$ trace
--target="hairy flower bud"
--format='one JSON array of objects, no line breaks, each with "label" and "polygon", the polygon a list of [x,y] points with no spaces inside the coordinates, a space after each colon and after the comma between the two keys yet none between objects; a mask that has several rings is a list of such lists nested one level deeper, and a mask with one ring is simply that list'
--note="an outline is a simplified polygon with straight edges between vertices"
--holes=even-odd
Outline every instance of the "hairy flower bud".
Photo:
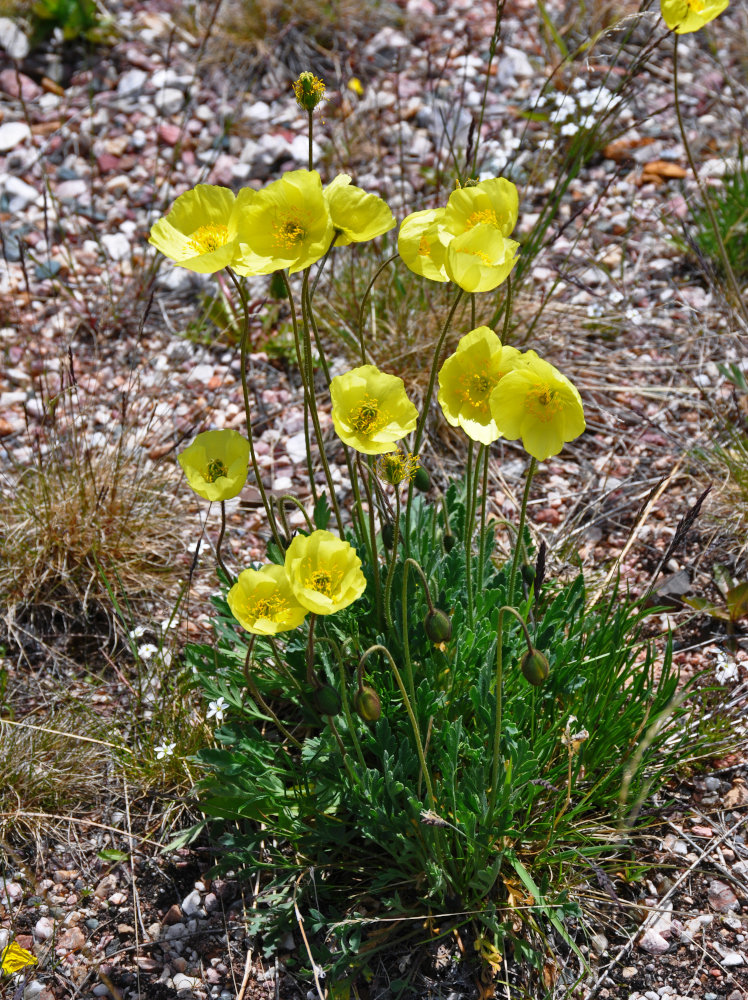
[{"label": "hairy flower bud", "polygon": [[424,626],[427,636],[431,642],[437,644],[450,641],[452,633],[452,627],[451,620],[445,612],[437,609],[428,612],[424,621]]},{"label": "hairy flower bud", "polygon": [[526,680],[533,686],[541,686],[547,678],[549,673],[549,662],[545,655],[537,649],[534,648],[525,654],[521,662],[521,671]]},{"label": "hairy flower bud", "polygon": [[342,703],[340,695],[335,688],[328,684],[324,684],[315,690],[313,696],[313,702],[316,709],[321,715],[335,716],[342,710]]},{"label": "hairy flower bud", "polygon": [[445,552],[449,553],[454,547],[456,543],[456,539],[455,535],[450,532],[444,534],[443,539],[443,544]]},{"label": "hairy flower bud", "polygon": [[361,719],[366,722],[375,722],[381,717],[381,701],[376,691],[370,685],[364,685],[358,689],[354,696],[353,703],[354,709]]},{"label": "hairy flower bud", "polygon": [[382,526],[382,539],[385,546],[388,550],[392,549],[394,542],[394,523],[390,521],[386,521]]},{"label": "hairy flower bud", "polygon": [[430,489],[431,483],[430,476],[427,470],[421,465],[416,471],[413,480],[415,488],[422,492],[426,492]]}]

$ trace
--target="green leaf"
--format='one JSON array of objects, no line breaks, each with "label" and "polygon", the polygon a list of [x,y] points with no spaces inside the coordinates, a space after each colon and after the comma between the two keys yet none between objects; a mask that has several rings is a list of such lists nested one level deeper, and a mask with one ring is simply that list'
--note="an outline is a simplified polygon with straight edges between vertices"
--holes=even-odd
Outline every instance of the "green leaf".
[{"label": "green leaf", "polygon": [[317,529],[325,530],[329,523],[332,511],[327,501],[326,495],[322,494],[318,499],[314,507],[313,514],[313,521]]},{"label": "green leaf", "polygon": [[121,862],[129,860],[130,855],[126,852],[115,849],[103,849],[97,853],[97,857],[102,860],[108,861]]},{"label": "green leaf", "polygon": [[730,614],[730,619],[735,621],[748,614],[748,580],[728,590],[726,597],[727,604]]}]

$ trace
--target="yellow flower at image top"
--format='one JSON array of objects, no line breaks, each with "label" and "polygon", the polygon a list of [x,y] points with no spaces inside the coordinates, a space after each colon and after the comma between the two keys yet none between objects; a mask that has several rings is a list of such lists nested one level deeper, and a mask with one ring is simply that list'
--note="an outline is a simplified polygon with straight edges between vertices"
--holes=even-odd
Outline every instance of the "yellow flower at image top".
[{"label": "yellow flower at image top", "polygon": [[350,183],[351,177],[347,174],[339,174],[324,190],[334,229],[340,230],[340,234],[336,240],[336,246],[343,246],[355,242],[368,241],[392,229],[396,223],[391,211],[382,199]]},{"label": "yellow flower at image top", "polygon": [[237,198],[230,189],[218,186],[201,184],[178,197],[167,216],[157,221],[151,229],[149,242],[178,265],[199,273],[214,273],[231,264],[239,251],[240,229],[243,211],[256,193],[250,189],[243,189]]},{"label": "yellow flower at image top", "polygon": [[241,275],[260,275],[287,268],[291,274],[302,270],[321,258],[329,248],[333,234],[333,225],[318,171],[297,170],[289,172],[254,194],[242,216],[242,237],[241,256],[235,261],[234,268]]},{"label": "yellow flower at image top", "polygon": [[13,975],[18,972],[29,966],[37,965],[39,960],[30,952],[23,948],[15,942],[12,942],[5,947],[0,955],[0,969],[4,975]]},{"label": "yellow flower at image top", "polygon": [[534,351],[527,351],[523,357],[523,364],[504,375],[490,396],[491,413],[500,433],[509,440],[521,438],[524,449],[536,459],[541,461],[560,452],[565,444],[582,434],[586,427],[581,397],[573,384],[552,365],[538,357]]},{"label": "yellow flower at image top", "polygon": [[366,588],[366,581],[361,568],[361,562],[354,548],[347,542],[324,530],[316,530],[308,536],[300,535],[295,536],[286,552],[285,563],[285,572],[296,600],[307,610],[316,614],[326,615],[338,612],[362,596]]},{"label": "yellow flower at image top", "polygon": [[724,11],[729,6],[729,0],[661,0],[661,14],[669,28],[679,34],[697,31]]},{"label": "yellow flower at image top", "polygon": [[490,178],[471,186],[459,188],[451,193],[442,220],[443,234],[442,238],[448,241],[481,226],[488,226],[504,237],[509,237],[517,223],[519,202],[517,188],[513,183],[503,178]]},{"label": "yellow flower at image top", "polygon": [[228,592],[227,601],[233,615],[245,630],[256,635],[270,635],[297,628],[306,616],[307,610],[299,604],[294,595],[283,567],[275,565],[265,565],[260,570],[246,569],[240,573],[237,581]]},{"label": "yellow flower at image top", "polygon": [[503,345],[495,332],[488,327],[482,326],[468,333],[460,339],[456,352],[446,359],[438,375],[439,383],[438,399],[447,422],[454,426],[460,426],[471,439],[487,445],[498,439],[501,435],[492,414],[489,401],[492,393],[501,380],[514,366],[523,363],[523,355],[515,348]]},{"label": "yellow flower at image top", "polygon": [[238,495],[244,486],[247,478],[249,459],[249,442],[237,430],[223,429],[199,433],[190,446],[177,457],[193,491],[208,501],[220,501],[230,499]]},{"label": "yellow flower at image top", "polygon": [[406,266],[415,273],[434,281],[445,282],[450,280],[444,265],[445,257],[445,248],[439,237],[439,229],[444,213],[444,208],[414,212],[402,221],[398,237],[398,252]]},{"label": "yellow flower at image top", "polygon": [[379,454],[396,450],[396,442],[415,429],[418,417],[416,408],[407,396],[402,378],[381,372],[375,365],[364,365],[332,379],[330,385],[332,404],[332,419],[335,430],[342,441],[363,454]]}]

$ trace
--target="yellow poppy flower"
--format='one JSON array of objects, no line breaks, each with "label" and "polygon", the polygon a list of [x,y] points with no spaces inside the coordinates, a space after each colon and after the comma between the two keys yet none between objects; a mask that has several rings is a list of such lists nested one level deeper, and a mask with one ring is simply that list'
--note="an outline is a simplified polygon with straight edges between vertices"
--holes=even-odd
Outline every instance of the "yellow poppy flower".
[{"label": "yellow poppy flower", "polygon": [[249,442],[239,433],[231,428],[205,432],[198,435],[189,447],[177,457],[190,485],[197,494],[210,501],[226,500],[238,496],[246,482],[249,459]]},{"label": "yellow poppy flower", "polygon": [[679,34],[697,31],[724,11],[729,4],[729,0],[661,0],[661,14],[669,28]]},{"label": "yellow poppy flower", "polygon": [[446,270],[450,279],[464,290],[472,293],[490,291],[505,281],[519,259],[517,255],[519,244],[515,241],[504,237],[496,227],[486,224],[481,224],[452,239],[446,249]]},{"label": "yellow poppy flower", "polygon": [[5,947],[0,955],[0,969],[4,975],[12,975],[31,965],[38,965],[38,959],[30,952],[23,948],[15,942],[12,942]]},{"label": "yellow poppy flower", "polygon": [[308,536],[296,535],[285,554],[285,571],[294,595],[299,603],[310,612],[323,615],[336,613],[361,597],[366,588],[366,581],[361,568],[361,562],[354,548],[347,542],[324,530],[317,530]]},{"label": "yellow poppy flower", "polygon": [[180,266],[199,273],[214,273],[231,264],[239,248],[239,226],[242,212],[255,194],[251,189],[244,189],[238,198],[226,187],[201,184],[178,197],[167,216],[157,221],[151,229],[149,242]]},{"label": "yellow poppy flower", "polygon": [[502,345],[496,333],[488,327],[482,326],[470,332],[459,340],[456,352],[446,359],[439,373],[439,387],[438,399],[447,422],[454,426],[460,426],[470,438],[487,446],[501,436],[491,412],[489,398],[502,377],[518,364],[522,363],[523,354],[515,348]]},{"label": "yellow poppy flower", "polygon": [[525,363],[504,375],[490,397],[491,413],[500,433],[508,439],[522,438],[523,447],[530,455],[541,461],[560,452],[565,442],[573,440],[586,429],[581,397],[572,383],[553,366],[538,357],[533,350],[525,353]]},{"label": "yellow poppy flower", "polygon": [[228,592],[227,601],[233,615],[247,632],[260,635],[270,635],[297,628],[306,616],[307,610],[298,603],[292,591],[284,568],[277,565],[265,565],[260,570],[246,569],[240,573],[237,581]]},{"label": "yellow poppy flower", "polygon": [[456,189],[449,197],[442,221],[443,231],[442,239],[456,237],[472,230],[478,226],[489,226],[505,237],[509,236],[516,225],[518,214],[518,194],[516,186],[511,182],[503,178],[490,178],[473,186]]},{"label": "yellow poppy flower", "polygon": [[375,365],[364,365],[332,379],[330,386],[332,405],[332,418],[335,430],[343,442],[365,454],[379,454],[396,450],[395,442],[401,439],[415,429],[418,417],[417,410],[405,393],[403,380],[398,377],[381,372]]},{"label": "yellow poppy flower", "polygon": [[340,231],[335,246],[343,246],[355,242],[368,241],[392,229],[396,223],[393,215],[386,203],[380,198],[350,183],[351,177],[347,174],[340,174],[323,190],[332,220],[333,228]]},{"label": "yellow poppy flower", "polygon": [[241,256],[234,263],[234,269],[241,275],[267,274],[276,270],[288,268],[290,274],[302,270],[321,258],[329,248],[333,234],[333,226],[318,171],[297,170],[289,172],[256,193],[243,212]]},{"label": "yellow poppy flower", "polygon": [[441,209],[418,211],[407,216],[402,222],[398,237],[398,251],[403,261],[410,270],[431,280],[442,282],[449,280],[444,264],[445,250],[438,231],[445,211]]}]

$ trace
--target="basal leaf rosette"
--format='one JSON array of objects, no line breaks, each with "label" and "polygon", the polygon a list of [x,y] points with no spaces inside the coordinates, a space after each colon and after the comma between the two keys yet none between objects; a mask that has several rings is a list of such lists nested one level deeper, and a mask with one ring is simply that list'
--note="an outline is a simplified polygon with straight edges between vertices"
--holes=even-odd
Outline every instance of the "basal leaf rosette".
[{"label": "basal leaf rosette", "polygon": [[302,270],[321,258],[329,248],[333,234],[333,225],[318,171],[297,170],[289,172],[255,193],[242,215],[242,238],[241,257],[235,261],[234,268],[241,275],[260,275],[287,268],[291,274]]},{"label": "basal leaf rosette", "polygon": [[381,372],[375,365],[364,365],[332,379],[330,385],[332,404],[332,420],[336,432],[343,442],[364,454],[379,454],[396,450],[396,443],[416,428],[418,416],[416,408],[407,396],[402,378]]},{"label": "basal leaf rosette", "polygon": [[446,359],[438,375],[439,383],[438,400],[447,421],[453,426],[460,426],[471,439],[487,446],[501,436],[492,414],[489,401],[492,393],[503,377],[514,367],[522,363],[523,355],[515,348],[503,345],[495,332],[485,325],[469,332],[459,342],[456,351]]},{"label": "basal leaf rosette", "polygon": [[503,178],[490,178],[472,186],[456,189],[449,197],[442,220],[442,240],[447,242],[479,226],[488,225],[501,235],[508,238],[517,223],[519,205],[517,188],[513,183]]},{"label": "basal leaf rosette", "polygon": [[199,273],[214,273],[231,264],[239,250],[240,228],[243,212],[256,192],[245,188],[237,198],[229,188],[212,185],[201,184],[177,197],[169,213],[155,223],[150,232],[149,242],[178,265]]},{"label": "basal leaf rosette", "polygon": [[307,610],[296,600],[283,566],[265,565],[258,570],[246,569],[240,573],[236,583],[232,586],[227,595],[227,602],[234,617],[245,630],[255,635],[272,635],[297,628],[306,616]]},{"label": "basal leaf rosette", "polygon": [[519,259],[517,255],[519,244],[515,241],[504,237],[498,229],[492,225],[482,224],[452,239],[446,249],[446,270],[450,280],[469,293],[491,291],[506,280]]},{"label": "basal leaf rosette", "polygon": [[339,230],[340,234],[336,240],[336,246],[344,246],[354,242],[363,242],[376,238],[393,228],[396,223],[391,211],[386,203],[379,197],[351,184],[351,177],[347,174],[339,174],[324,190],[324,196],[328,206],[332,220],[333,228]]},{"label": "basal leaf rosette", "polygon": [[729,0],[661,0],[661,13],[667,27],[679,34],[697,31],[724,11],[729,6]]},{"label": "basal leaf rosette", "polygon": [[361,568],[361,562],[354,548],[347,542],[324,530],[316,530],[307,536],[295,535],[286,553],[285,562],[285,572],[296,600],[309,611],[321,615],[335,614],[362,596],[366,587],[366,581]]},{"label": "basal leaf rosette", "polygon": [[203,432],[197,436],[189,447],[179,455],[178,459],[193,490],[202,497],[210,501],[220,501],[230,499],[238,495],[245,484],[248,472],[249,456],[249,442],[237,431],[230,429]]},{"label": "basal leaf rosette", "polygon": [[440,226],[444,213],[444,208],[420,211],[408,215],[402,222],[398,237],[398,251],[401,258],[408,268],[415,273],[434,281],[445,282],[450,280],[445,267],[445,248],[440,238]]},{"label": "basal leaf rosette", "polygon": [[576,438],[584,431],[586,426],[581,398],[575,386],[551,364],[539,358],[533,350],[524,354],[524,363],[506,374],[493,391],[490,398],[491,413],[500,433],[509,440],[521,438],[524,449],[536,459],[541,461],[560,452],[564,444]]}]

